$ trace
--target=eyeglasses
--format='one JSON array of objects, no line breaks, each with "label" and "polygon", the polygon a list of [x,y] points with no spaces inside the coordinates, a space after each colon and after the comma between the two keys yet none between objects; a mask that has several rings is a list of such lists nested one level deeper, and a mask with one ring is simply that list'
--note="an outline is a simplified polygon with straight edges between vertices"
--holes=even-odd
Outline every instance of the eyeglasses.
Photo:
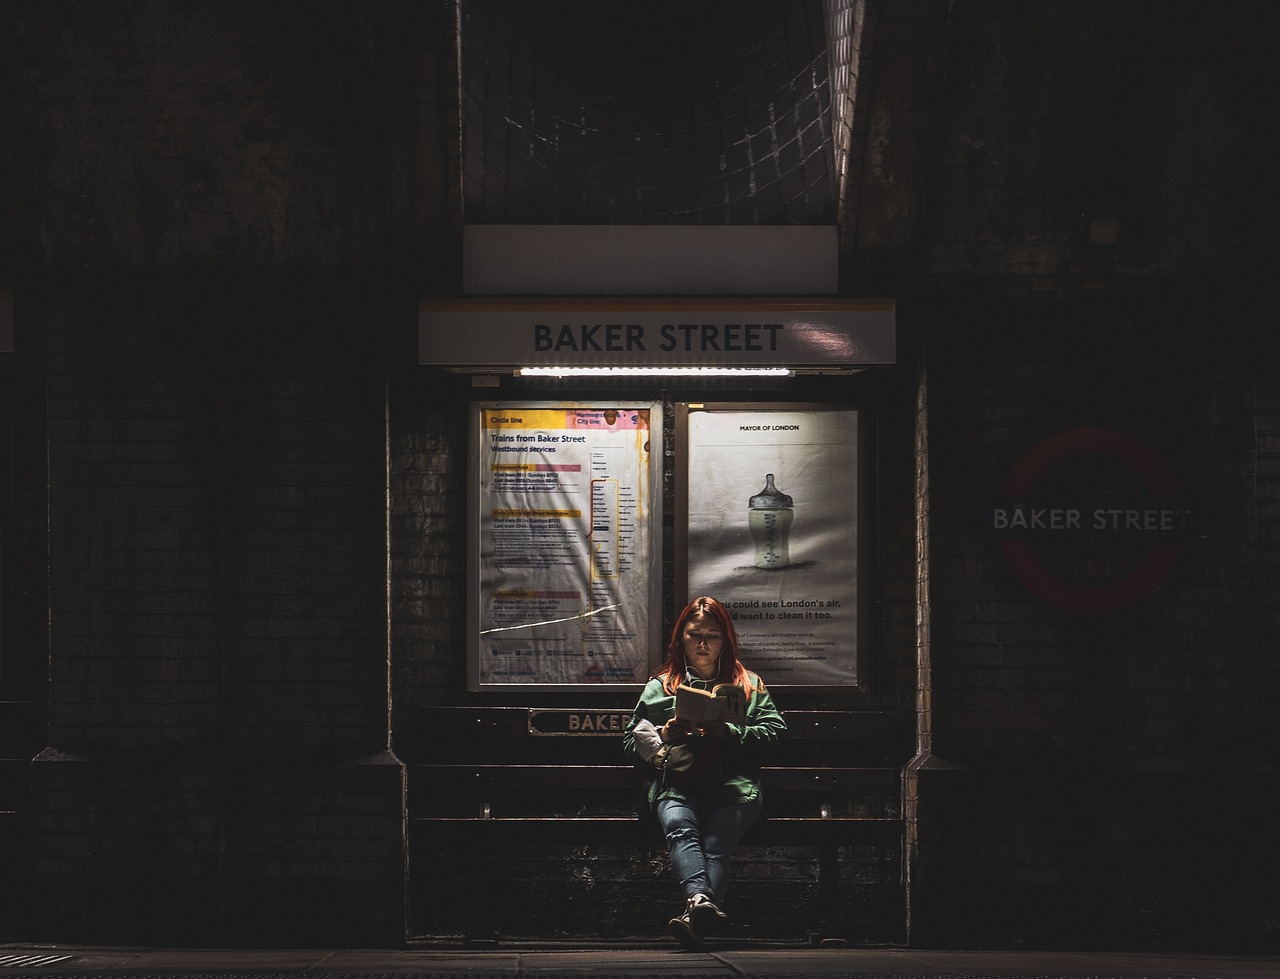
[{"label": "eyeglasses", "polygon": [[723,635],[716,633],[687,633],[685,637],[687,640],[699,645],[705,644],[710,645],[714,644],[723,640]]}]

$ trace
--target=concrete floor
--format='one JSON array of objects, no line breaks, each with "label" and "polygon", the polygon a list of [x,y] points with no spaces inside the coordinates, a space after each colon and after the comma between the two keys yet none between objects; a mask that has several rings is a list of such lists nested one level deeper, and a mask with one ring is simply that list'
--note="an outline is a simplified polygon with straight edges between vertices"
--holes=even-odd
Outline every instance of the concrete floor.
[{"label": "concrete floor", "polygon": [[484,979],[512,977],[640,977],[659,976],[737,979],[822,976],[917,977],[932,979],[1012,979],[1214,979],[1280,979],[1280,956],[1054,952],[921,951],[892,948],[807,948],[749,947],[725,942],[691,954],[666,945],[634,947],[460,949],[410,947],[398,949],[230,949],[95,947],[68,945],[0,945],[0,976],[54,977],[81,976],[141,977],[215,975],[223,979],[258,979],[296,975],[369,977],[406,975]]}]

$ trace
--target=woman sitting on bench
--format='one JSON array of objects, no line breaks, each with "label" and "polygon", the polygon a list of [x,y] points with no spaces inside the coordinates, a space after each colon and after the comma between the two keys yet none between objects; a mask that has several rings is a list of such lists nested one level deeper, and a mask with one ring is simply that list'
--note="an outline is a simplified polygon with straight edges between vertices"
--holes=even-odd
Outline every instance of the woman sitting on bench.
[{"label": "woman sitting on bench", "polygon": [[[703,937],[729,920],[723,909],[732,853],[760,812],[763,803],[760,770],[762,752],[776,743],[787,727],[759,676],[743,667],[736,634],[728,611],[719,600],[703,596],[691,601],[676,620],[664,665],[649,680],[624,731],[623,750],[630,760],[653,768],[649,799],[664,834],[672,868],[687,898],[683,912],[669,921],[668,931],[686,950],[700,948]],[[676,705],[681,686],[686,688],[683,699],[698,699],[699,717],[677,716]],[[722,683],[727,688],[721,698],[690,697],[689,689],[710,691]]]}]

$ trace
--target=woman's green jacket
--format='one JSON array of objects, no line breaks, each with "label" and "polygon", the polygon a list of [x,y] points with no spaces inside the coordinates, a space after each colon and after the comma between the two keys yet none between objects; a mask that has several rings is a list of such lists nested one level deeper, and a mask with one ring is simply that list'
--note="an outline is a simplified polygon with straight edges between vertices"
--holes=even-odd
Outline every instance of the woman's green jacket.
[{"label": "woman's green jacket", "polygon": [[[623,734],[623,751],[628,760],[653,774],[647,798],[651,806],[660,799],[681,798],[710,806],[749,802],[761,793],[760,769],[786,730],[786,724],[759,676],[748,671],[747,676],[752,691],[748,699],[746,725],[728,724],[722,754],[718,762],[701,780],[692,784],[682,784],[649,766],[638,753],[633,732],[637,724],[646,719],[659,729],[673,716],[675,697],[666,692],[660,680],[655,678],[648,681]],[[694,677],[684,681],[705,689],[714,685]]]}]

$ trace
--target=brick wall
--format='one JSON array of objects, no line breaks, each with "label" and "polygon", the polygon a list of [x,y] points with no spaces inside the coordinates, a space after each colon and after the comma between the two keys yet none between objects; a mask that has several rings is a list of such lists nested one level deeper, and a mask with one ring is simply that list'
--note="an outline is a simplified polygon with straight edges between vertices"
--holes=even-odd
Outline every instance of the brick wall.
[{"label": "brick wall", "polygon": [[[1254,366],[1237,351],[1251,347],[1249,328],[1229,306],[1185,302],[1178,310],[1138,299],[1119,308],[1103,302],[1041,308],[1035,302],[983,304],[984,339],[974,342],[948,323],[939,323],[930,337],[933,519],[934,682],[973,692],[970,701],[935,711],[936,750],[958,761],[998,753],[1084,755],[1095,752],[1169,755],[1254,753],[1261,710],[1257,695],[1257,513],[1251,502],[1257,474],[1255,415],[1258,382]],[[989,513],[1006,495],[1002,483],[1024,453],[1050,435],[1083,424],[1131,433],[1172,466],[1194,526],[1170,577],[1150,597],[1110,615],[1077,615],[1050,608],[1019,585],[1002,555]],[[1092,569],[1102,581],[1126,569]],[[1079,493],[1093,485],[1083,476]],[[1195,339],[1175,345],[1173,336]]]},{"label": "brick wall", "polygon": [[414,282],[430,282],[442,267],[457,268],[458,257],[441,251],[458,206],[446,167],[457,90],[449,85],[454,8],[447,3],[393,9],[362,0],[319,11],[307,3],[282,3],[263,8],[222,7],[199,11],[138,3],[70,9],[22,2],[5,6],[5,39],[12,42],[0,90],[14,137],[0,152],[5,183],[0,208],[16,217],[8,251],[18,269],[124,267],[158,269],[398,268]]},{"label": "brick wall", "polygon": [[[91,932],[100,937],[231,934],[264,937],[268,918],[276,936],[401,935],[403,926],[403,771],[388,750],[385,379],[381,344],[362,324],[380,300],[355,294],[316,296],[317,287],[210,291],[186,283],[85,297],[81,304],[51,307],[47,319],[50,482],[50,744],[33,765],[33,854],[45,919],[37,926]],[[110,900],[126,886],[142,895],[135,907]]]},{"label": "brick wall", "polygon": [[50,627],[52,631],[50,741],[65,747],[117,748],[209,742],[218,732],[219,431],[212,391],[195,368],[202,358],[163,315],[141,305],[105,312],[88,307],[60,309],[49,316],[47,385],[50,491]]},{"label": "brick wall", "polygon": [[442,377],[433,371],[408,376],[394,388],[391,417],[391,530],[393,686],[396,709],[410,709],[455,703],[465,689],[466,600],[467,462],[468,417],[459,398],[465,398],[465,379]]},{"label": "brick wall", "polygon": [[[933,751],[959,768],[925,776],[920,804],[924,877],[916,894],[920,936],[934,929],[943,944],[959,933],[997,943],[1234,947],[1266,944],[1279,895],[1266,870],[1276,859],[1275,847],[1259,829],[1279,815],[1274,727],[1264,694],[1274,690],[1275,669],[1260,625],[1270,601],[1259,587],[1266,563],[1260,542],[1272,536],[1253,501],[1265,444],[1255,428],[1268,414],[1249,352],[1257,338],[1250,310],[1222,301],[1184,299],[1176,308],[1144,296],[1071,302],[973,300],[964,314],[984,324],[979,342],[951,310],[932,321],[929,338]],[[1170,462],[1197,519],[1171,575],[1150,596],[1113,612],[1092,614],[1055,608],[1015,580],[991,524],[991,509],[1004,499],[1003,481],[1022,455],[1043,439],[1079,424],[1128,431]],[[929,880],[946,881],[944,906],[932,904]],[[1105,552],[1111,543],[1094,535],[1075,547]],[[1120,571],[1094,562],[1097,581]],[[982,908],[971,919],[953,911]],[[1075,492],[1098,485],[1083,478]]]},{"label": "brick wall", "polygon": [[[370,3],[185,12],[154,4],[5,5],[0,94],[0,286],[16,292],[18,354],[5,365],[18,444],[19,553],[6,555],[41,612],[19,624],[24,697],[49,691],[47,749],[30,768],[37,917],[49,938],[129,938],[146,922],[167,940],[254,931],[263,909],[290,909],[298,931],[383,933],[401,927],[403,773],[387,742],[388,682],[397,710],[464,701],[467,383],[414,367],[412,308],[420,297],[456,293],[460,268],[453,4],[389,11]],[[841,259],[843,291],[898,299],[902,367],[858,381],[857,394],[876,406],[879,428],[875,695],[889,708],[913,709],[917,639],[930,643],[933,750],[944,764],[919,774],[911,939],[924,943],[1176,944],[1189,938],[1237,947],[1275,935],[1274,848],[1280,681],[1272,638],[1280,624],[1280,410],[1259,300],[1270,248],[1258,216],[1265,130],[1257,107],[1275,14],[1268,4],[1207,20],[1188,3],[1162,13],[1100,1],[1001,6],[916,1],[868,4]],[[1169,461],[1205,521],[1158,592],[1110,616],[1070,615],[1031,598],[1013,577],[984,518],[1010,467],[1038,439],[1083,423],[1127,430]],[[592,915],[620,924],[632,878],[662,904],[671,882],[644,857],[568,854],[529,868],[552,931]],[[928,353],[928,462],[929,634],[916,635],[915,366]],[[809,908],[808,856],[777,851],[742,864],[742,901]],[[840,900],[852,932],[891,924],[878,879],[887,863],[855,860]]]},{"label": "brick wall", "polygon": [[[48,747],[31,769],[34,865],[40,898],[22,918],[55,939],[96,929],[105,937],[258,935],[267,909],[280,929],[331,941],[341,936],[403,937],[402,775],[388,745],[385,375],[387,337],[398,336],[411,363],[409,320],[393,313],[456,272],[456,193],[449,183],[453,9],[447,4],[387,12],[375,4],[181,12],[140,4],[74,10],[19,3],[3,8],[0,113],[11,136],[0,150],[0,283],[19,292],[18,369],[35,375],[17,417],[49,417],[48,554],[44,553],[42,465],[18,473],[18,495],[35,499],[30,539],[5,570],[48,569],[50,641],[7,646],[5,672],[50,673]],[[44,449],[39,423],[20,428],[20,459]],[[147,785],[166,804],[150,814],[135,807]],[[49,348],[47,405],[40,385],[42,346]],[[142,894],[146,908],[118,901],[123,889]],[[43,580],[23,586],[43,604]]]},{"label": "brick wall", "polygon": [[[902,322],[926,336],[929,389],[929,714],[936,757],[917,775],[919,850],[912,871],[911,941],[925,943],[1244,947],[1274,942],[1276,850],[1252,830],[1277,816],[1274,625],[1274,381],[1254,366],[1271,351],[1257,301],[1265,247],[1253,215],[1263,134],[1250,107],[1259,91],[1260,39],[1274,30],[1274,12],[1259,10],[1199,27],[1171,11],[1154,22],[1140,7],[1088,2],[1011,9],[923,3],[871,5],[860,123],[855,119],[855,188],[844,256],[847,281],[898,295]],[[989,521],[1011,466],[1040,439],[1083,424],[1130,432],[1168,460],[1202,521],[1163,587],[1137,605],[1106,615],[1074,615],[1035,599],[1015,579]]]}]

